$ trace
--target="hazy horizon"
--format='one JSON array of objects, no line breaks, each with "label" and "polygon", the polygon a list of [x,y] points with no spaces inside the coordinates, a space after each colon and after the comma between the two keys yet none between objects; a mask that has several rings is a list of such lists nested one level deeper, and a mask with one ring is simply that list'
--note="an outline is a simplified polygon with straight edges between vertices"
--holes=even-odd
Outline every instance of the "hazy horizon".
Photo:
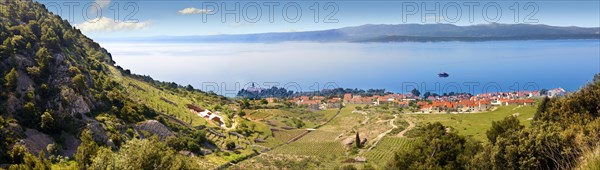
[{"label": "hazy horizon", "polygon": [[[502,91],[533,90],[562,87],[568,90],[575,90],[589,81],[591,76],[599,71],[600,42],[593,40],[555,40],[551,41],[510,41],[464,42],[410,43],[321,43],[299,42],[273,43],[206,43],[186,44],[142,43],[137,44],[101,43],[112,55],[117,64],[137,74],[150,75],[154,78],[163,81],[173,81],[182,85],[190,84],[199,89],[209,91],[216,85],[219,89],[218,94],[232,96],[241,88],[248,87],[252,81],[263,87],[276,82],[278,87],[292,86],[289,90],[300,91],[311,91],[324,89],[331,85],[344,88],[384,88],[393,92],[406,93],[408,87],[402,87],[415,84],[424,91],[431,91],[440,93],[454,91],[469,92],[469,86],[478,85],[474,90],[476,94],[484,91],[484,85],[490,92],[492,87],[499,86]],[[450,73],[450,78],[439,78],[436,74],[443,71]],[[295,86],[300,86],[301,90],[295,90]],[[460,89],[452,90],[457,84]],[[515,89],[515,82],[519,87]]]}]

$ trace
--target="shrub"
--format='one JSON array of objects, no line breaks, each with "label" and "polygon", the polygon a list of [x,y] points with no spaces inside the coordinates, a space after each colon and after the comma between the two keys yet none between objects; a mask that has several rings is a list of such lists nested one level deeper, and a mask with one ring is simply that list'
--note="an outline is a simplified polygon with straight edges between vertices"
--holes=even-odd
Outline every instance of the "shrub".
[{"label": "shrub", "polygon": [[16,88],[17,83],[18,79],[18,75],[19,76],[15,68],[12,68],[10,72],[5,75],[5,84],[8,89],[12,89]]}]

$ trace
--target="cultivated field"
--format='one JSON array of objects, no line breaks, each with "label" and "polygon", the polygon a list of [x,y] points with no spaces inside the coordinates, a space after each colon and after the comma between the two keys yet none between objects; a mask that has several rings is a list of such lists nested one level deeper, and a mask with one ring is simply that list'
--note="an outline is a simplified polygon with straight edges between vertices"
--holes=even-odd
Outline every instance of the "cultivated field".
[{"label": "cultivated field", "polygon": [[375,167],[379,168],[383,168],[383,165],[393,158],[396,152],[402,152],[410,150],[412,146],[413,141],[417,139],[412,138],[400,137],[393,137],[385,137],[379,142],[377,146],[370,151],[367,152],[363,155],[367,158],[367,162]]},{"label": "cultivated field", "polygon": [[[391,111],[372,109],[357,112],[354,107],[362,105],[348,105],[341,110],[339,115],[326,124],[307,134],[298,140],[287,144],[285,142],[304,132],[304,129],[273,131],[274,136],[267,139],[267,143],[259,144],[268,147],[276,147],[272,150],[250,159],[241,163],[239,167],[268,167],[275,168],[283,160],[304,166],[310,166],[314,168],[325,168],[329,169],[351,164],[359,168],[363,167],[363,163],[344,163],[359,156],[363,156],[367,158],[366,164],[379,169],[383,168],[387,162],[393,158],[395,153],[409,151],[418,137],[419,128],[429,122],[440,122],[462,135],[470,136],[483,142],[487,141],[485,133],[491,126],[491,122],[500,120],[507,116],[516,115],[524,125],[529,126],[536,108],[535,106],[501,106],[493,111],[480,113],[442,114],[397,114],[395,118]],[[255,122],[265,122],[262,120],[270,120],[277,123],[276,118],[283,118],[282,114],[288,114],[293,115],[298,114],[287,111],[277,111],[261,110],[254,112],[250,115]],[[354,138],[357,130],[362,138],[367,138],[368,141],[362,149],[354,149],[354,144],[347,146],[343,142]],[[399,127],[386,135],[371,150],[367,149],[377,140],[377,137],[395,127]],[[402,136],[397,134],[409,126],[409,122],[417,125]],[[315,112],[328,116],[334,116],[336,109]],[[305,118],[302,120],[310,120]]]}]

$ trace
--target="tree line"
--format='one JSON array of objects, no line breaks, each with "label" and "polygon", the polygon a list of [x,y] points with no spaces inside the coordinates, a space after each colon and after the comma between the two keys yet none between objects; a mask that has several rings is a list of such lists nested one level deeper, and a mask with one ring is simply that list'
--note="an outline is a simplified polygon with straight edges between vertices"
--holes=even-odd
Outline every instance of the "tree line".
[{"label": "tree line", "polygon": [[271,97],[278,98],[286,98],[304,96],[324,96],[329,98],[332,97],[343,97],[343,95],[348,93],[353,95],[368,96],[380,95],[380,96],[388,94],[392,94],[392,93],[383,89],[366,89],[368,90],[358,89],[345,88],[324,89],[319,91],[299,92],[295,92],[291,90],[288,90],[282,87],[281,88],[275,87],[270,88],[255,90],[242,89],[237,93],[237,97],[251,99],[255,100],[260,99]]}]

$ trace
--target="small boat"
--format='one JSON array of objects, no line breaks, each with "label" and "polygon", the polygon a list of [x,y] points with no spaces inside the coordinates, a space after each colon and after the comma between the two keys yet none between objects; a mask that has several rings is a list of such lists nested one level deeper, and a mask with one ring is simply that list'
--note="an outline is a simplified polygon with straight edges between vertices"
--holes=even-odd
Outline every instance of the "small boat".
[{"label": "small boat", "polygon": [[438,77],[445,78],[445,77],[449,77],[449,74],[445,72],[440,72],[442,73],[438,73]]}]

